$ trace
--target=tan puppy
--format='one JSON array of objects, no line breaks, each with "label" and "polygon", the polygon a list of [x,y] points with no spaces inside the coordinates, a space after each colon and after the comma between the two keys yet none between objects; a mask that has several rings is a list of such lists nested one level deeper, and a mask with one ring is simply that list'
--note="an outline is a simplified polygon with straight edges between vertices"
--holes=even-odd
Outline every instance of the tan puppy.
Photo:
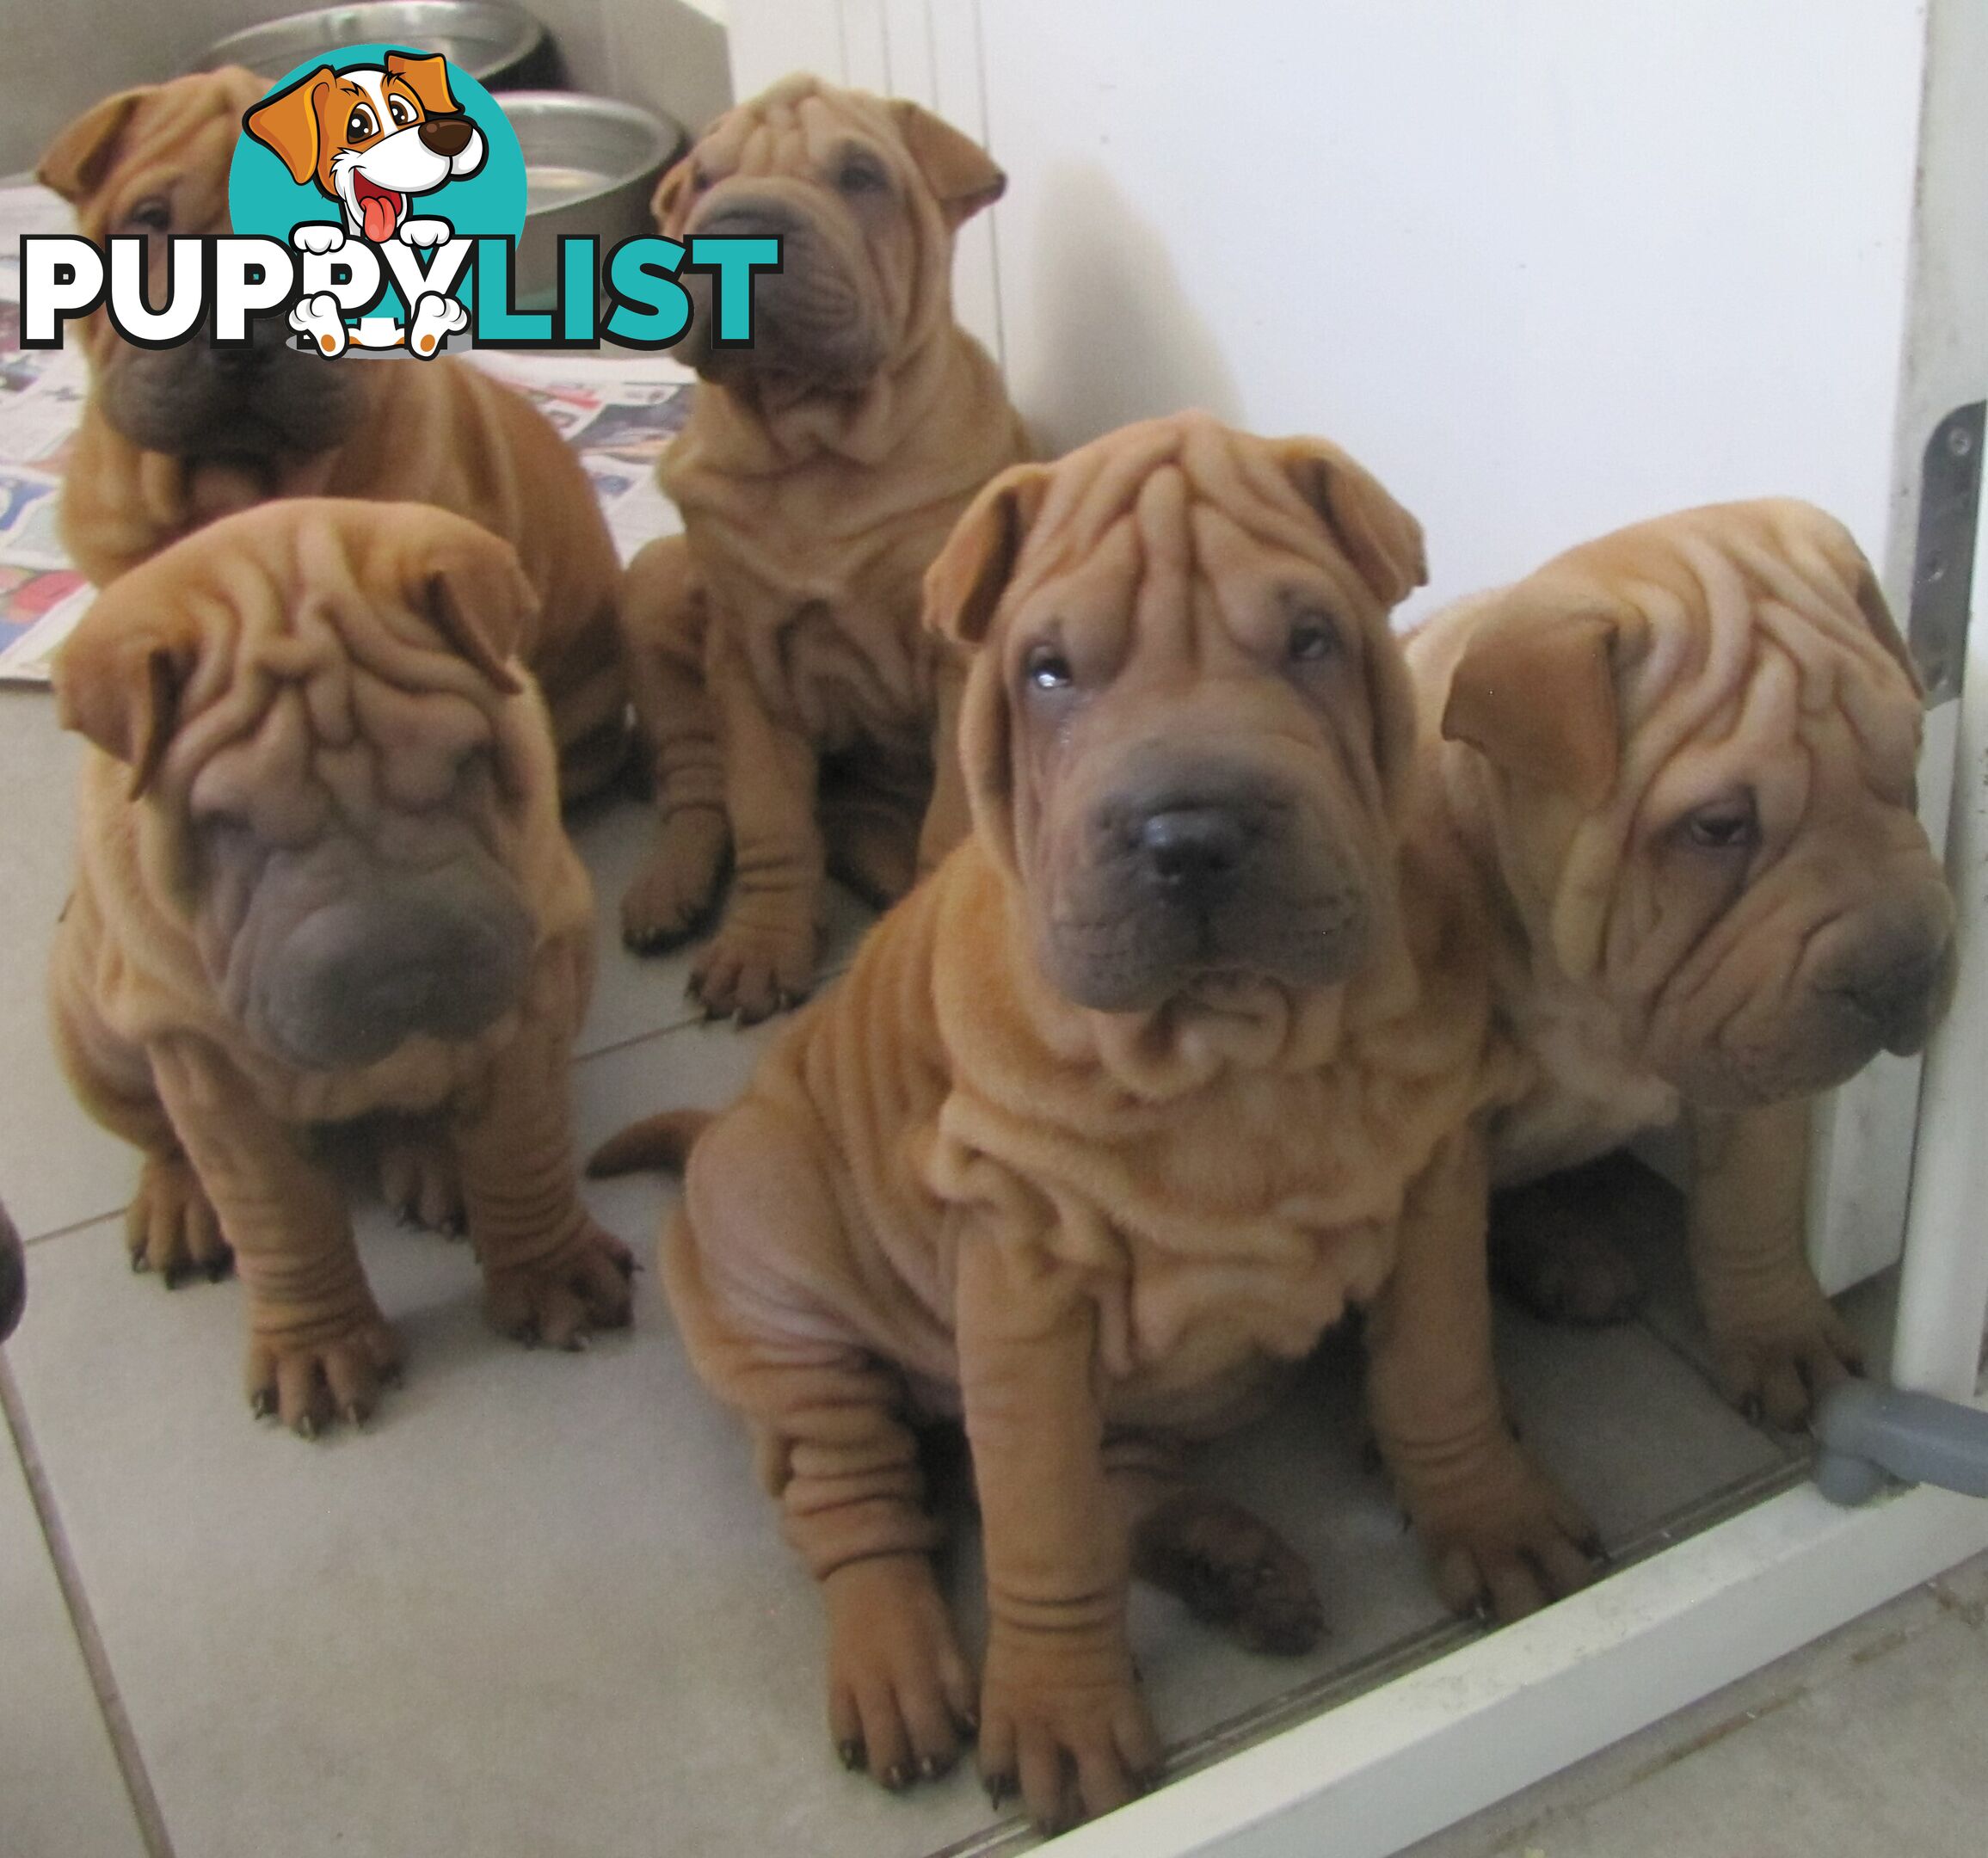
[{"label": "tan puppy", "polygon": [[[1413,703],[1386,614],[1423,576],[1419,529],[1369,475],[1329,445],[1245,438],[1197,414],[1129,428],[1050,465],[1011,470],[977,499],[930,575],[931,618],[973,656],[960,725],[974,834],[871,933],[847,977],[772,1048],[744,1098],[698,1140],[663,1264],[678,1321],[701,1375],[751,1420],[789,1537],[825,1589],[832,1730],[845,1755],[893,1787],[947,1765],[977,1712],[982,1769],[996,1794],[1015,1783],[1045,1827],[1119,1804],[1153,1775],[1160,1756],[1125,1638],[1125,1586],[1134,1567],[1248,1633],[1259,1570],[1288,1584],[1291,1555],[1261,1523],[1181,1490],[1178,1445],[1232,1424],[1353,1305],[1369,1307],[1373,1421],[1450,1602],[1521,1613],[1585,1578],[1587,1526],[1530,1465],[1502,1423],[1491,1362],[1480,1108],[1512,1081],[1492,1024],[1480,932],[1437,864],[1401,854],[1415,765]],[[991,1634],[977,1702],[928,1560],[940,1532],[923,1504],[911,1419],[963,1412],[985,1526]]]},{"label": "tan puppy", "polygon": [[[101,309],[80,326],[93,380],[87,410],[65,476],[61,516],[64,540],[82,571],[102,586],[212,518],[285,495],[331,495],[428,501],[477,522],[513,544],[540,601],[522,653],[545,693],[560,748],[562,787],[569,800],[602,785],[623,764],[626,692],[614,615],[619,565],[584,472],[556,433],[521,397],[449,358],[414,364],[326,358],[290,348],[280,317],[257,322],[253,348],[219,351],[200,337],[157,351],[123,342]],[[227,70],[120,93],[98,104],[58,136],[38,169],[40,181],[72,203],[85,236],[145,235],[151,242],[147,288],[163,299],[169,236],[226,233],[228,168],[248,110],[268,87],[247,71]]]},{"label": "tan puppy", "polygon": [[[934,766],[945,772],[958,674],[945,646],[919,627],[920,579],[971,495],[1027,448],[991,360],[951,319],[950,271],[957,227],[1000,195],[1005,177],[974,144],[920,108],[794,77],[723,116],[664,180],[655,205],[666,235],[778,235],[783,268],[756,285],[755,340],[749,348],[707,349],[690,423],[665,455],[659,477],[684,515],[685,537],[651,545],[633,564],[624,603],[637,713],[654,748],[662,827],[653,857],[624,904],[625,938],[637,950],[662,945],[693,929],[712,903],[729,846],[735,873],[723,924],[696,966],[692,986],[711,1013],[756,1019],[804,994],[814,975],[817,910],[825,867],[879,903],[900,895],[914,877]],[[965,830],[964,806],[948,784],[933,809],[925,852],[934,858]]]},{"label": "tan puppy", "polygon": [[[1642,1130],[1687,1117],[1698,1149],[1689,1217],[1691,1260],[1727,1394],[1784,1425],[1799,1422],[1816,1394],[1857,1365],[1856,1346],[1819,1291],[1802,1252],[1808,1097],[1852,1075],[1879,1050],[1917,1051],[1943,1008],[1950,977],[1954,909],[1944,877],[1914,813],[1914,772],[1922,720],[1917,680],[1868,564],[1843,526],[1811,506],[1765,500],[1691,510],[1619,532],[1569,551],[1520,583],[1439,613],[1413,636],[1408,652],[1427,717],[1449,741],[1440,759],[1448,810],[1499,905],[1505,996],[1543,1072],[1540,1084],[1498,1124],[1496,1178],[1511,1186],[1602,1154]],[[1612,1270],[1515,1228],[1509,1270],[1550,1304],[1582,1275]]]},{"label": "tan puppy", "polygon": [[308,1435],[339,1415],[362,1419],[397,1354],[366,1288],[339,1186],[299,1147],[300,1130],[380,1114],[445,1119],[494,1322],[512,1333],[567,1344],[628,1316],[627,1251],[591,1222],[575,1193],[566,1087],[569,1049],[591,980],[590,886],[561,828],[545,711],[513,657],[535,602],[512,550],[474,524],[424,506],[287,499],[215,523],[121,578],[99,598],[60,655],[55,678],[63,720],[96,744],[83,778],[77,881],[54,947],[51,996],[59,1052],[84,1107],[145,1154],[127,1230],[135,1269],[224,1270],[230,1248],[249,1292],[250,1403]]}]

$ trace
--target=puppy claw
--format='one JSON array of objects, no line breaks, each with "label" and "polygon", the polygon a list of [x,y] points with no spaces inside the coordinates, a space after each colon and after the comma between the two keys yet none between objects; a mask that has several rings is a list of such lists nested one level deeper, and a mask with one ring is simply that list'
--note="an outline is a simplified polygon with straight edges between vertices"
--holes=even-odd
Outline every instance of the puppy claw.
[{"label": "puppy claw", "polygon": [[927,1781],[936,1780],[950,1771],[951,1763],[929,1754],[920,1758],[918,1766],[918,1771],[920,1777]]},{"label": "puppy claw", "polygon": [[838,1757],[844,1770],[851,1772],[859,1772],[865,1767],[865,1750],[860,1742],[852,1739],[841,1742],[837,1745]]},{"label": "puppy claw", "polygon": [[590,1352],[592,1345],[590,1336],[584,1331],[578,1331],[567,1338],[563,1345],[567,1352],[581,1353]]},{"label": "puppy claw", "polygon": [[271,1389],[258,1388],[249,1394],[249,1404],[252,1417],[259,1420],[274,1416],[277,1406],[276,1397]]},{"label": "puppy claw", "polygon": [[892,1765],[881,1777],[881,1782],[887,1791],[896,1793],[903,1791],[909,1786],[912,1777],[909,1769],[903,1763]]},{"label": "puppy claw", "polygon": [[366,1430],[368,1418],[367,1411],[357,1402],[348,1403],[343,1411],[343,1417],[346,1422],[355,1430],[362,1431]]},{"label": "puppy claw", "polygon": [[294,1429],[299,1436],[306,1440],[315,1440],[318,1429],[314,1417],[307,1412],[299,1416],[295,1423]]},{"label": "puppy claw", "polygon": [[130,1270],[134,1274],[145,1274],[150,1272],[151,1268],[149,1259],[142,1251],[131,1252],[129,1258]]},{"label": "puppy claw", "polygon": [[997,1811],[1001,1807],[1005,1800],[1016,1792],[1017,1784],[1013,1776],[1004,1774],[983,1775],[982,1785],[991,1807]]}]

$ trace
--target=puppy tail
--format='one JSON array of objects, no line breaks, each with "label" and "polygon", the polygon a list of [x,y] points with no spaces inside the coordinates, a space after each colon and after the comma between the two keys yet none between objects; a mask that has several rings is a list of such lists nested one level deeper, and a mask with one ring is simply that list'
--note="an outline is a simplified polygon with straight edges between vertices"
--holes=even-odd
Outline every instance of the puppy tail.
[{"label": "puppy tail", "polygon": [[600,1178],[643,1170],[659,1170],[681,1173],[695,1141],[714,1118],[711,1112],[699,1109],[666,1111],[636,1123],[607,1140],[589,1159],[585,1170],[589,1178]]}]

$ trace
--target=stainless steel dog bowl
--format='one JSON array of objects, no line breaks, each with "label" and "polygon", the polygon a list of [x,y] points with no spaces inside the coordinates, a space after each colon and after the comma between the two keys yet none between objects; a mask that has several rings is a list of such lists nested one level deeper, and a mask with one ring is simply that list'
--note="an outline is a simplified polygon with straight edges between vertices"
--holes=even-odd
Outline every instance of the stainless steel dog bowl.
[{"label": "stainless steel dog bowl", "polygon": [[566,91],[518,91],[506,94],[502,106],[519,138],[526,169],[528,217],[516,251],[514,297],[520,310],[546,307],[556,295],[558,240],[563,236],[597,237],[600,261],[620,240],[655,231],[649,202],[663,173],[687,147],[686,132],[675,120],[636,106]]},{"label": "stainless steel dog bowl", "polygon": [[273,79],[306,62],[350,46],[377,43],[440,54],[489,89],[551,79],[551,51],[542,24],[522,8],[500,0],[355,0],[354,3],[322,8],[276,19],[228,34],[210,46],[188,68],[201,71],[240,65]]}]

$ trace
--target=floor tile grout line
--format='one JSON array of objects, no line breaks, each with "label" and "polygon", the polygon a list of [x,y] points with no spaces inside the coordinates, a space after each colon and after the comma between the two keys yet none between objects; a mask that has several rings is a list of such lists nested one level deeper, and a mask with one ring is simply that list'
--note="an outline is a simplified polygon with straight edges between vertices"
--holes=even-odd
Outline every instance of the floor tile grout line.
[{"label": "floor tile grout line", "polygon": [[68,1222],[53,1229],[30,1236],[23,1236],[23,1246],[30,1247],[73,1235],[116,1216],[125,1209],[121,1203]]},{"label": "floor tile grout line", "polygon": [[148,1858],[175,1858],[173,1844],[99,1632],[39,1451],[32,1437],[19,1388],[3,1357],[0,1357],[0,1400],[68,1615]]}]

